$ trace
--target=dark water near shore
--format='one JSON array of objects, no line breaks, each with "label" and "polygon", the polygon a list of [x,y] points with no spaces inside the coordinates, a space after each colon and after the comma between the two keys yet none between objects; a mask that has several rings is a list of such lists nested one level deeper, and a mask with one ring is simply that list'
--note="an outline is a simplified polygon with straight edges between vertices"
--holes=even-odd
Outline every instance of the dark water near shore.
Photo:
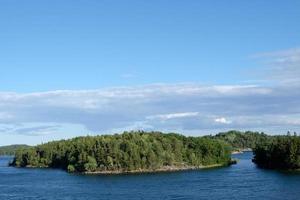
[{"label": "dark water near shore", "polygon": [[63,200],[126,199],[232,199],[270,199],[300,200],[300,173],[288,173],[259,169],[251,162],[252,153],[246,153],[233,156],[241,160],[238,164],[230,167],[195,171],[176,172],[170,173],[146,174],[118,175],[105,175],[97,176],[68,174],[61,170],[41,169],[18,169],[6,166],[11,157],[0,157],[0,200],[20,199]]}]

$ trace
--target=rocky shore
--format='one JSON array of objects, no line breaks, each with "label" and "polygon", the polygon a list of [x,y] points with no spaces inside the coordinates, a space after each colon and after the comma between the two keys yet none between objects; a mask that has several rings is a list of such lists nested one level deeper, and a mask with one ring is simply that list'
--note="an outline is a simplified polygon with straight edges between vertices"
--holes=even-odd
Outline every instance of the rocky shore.
[{"label": "rocky shore", "polygon": [[106,170],[90,172],[84,172],[81,174],[95,174],[93,175],[101,174],[105,175],[114,174],[129,174],[148,173],[169,172],[184,171],[205,169],[223,167],[228,166],[232,164],[236,164],[236,160],[232,160],[231,163],[227,164],[216,164],[201,166],[165,166],[161,168],[155,169],[142,169],[126,171],[118,170],[112,170],[114,171]]}]

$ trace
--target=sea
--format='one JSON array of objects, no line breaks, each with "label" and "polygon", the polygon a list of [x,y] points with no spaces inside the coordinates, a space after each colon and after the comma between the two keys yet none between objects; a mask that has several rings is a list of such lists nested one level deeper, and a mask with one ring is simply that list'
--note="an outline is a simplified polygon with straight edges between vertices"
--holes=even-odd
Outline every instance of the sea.
[{"label": "sea", "polygon": [[233,155],[233,157],[239,160],[237,164],[227,167],[208,169],[174,172],[139,174],[109,175],[92,175],[70,174],[62,170],[56,169],[30,169],[9,167],[8,164],[12,157],[6,156],[0,156],[0,200],[89,200],[108,199],[119,200],[128,199],[132,200],[139,199],[144,200],[165,199],[176,200],[191,199],[204,200],[208,199],[213,200],[223,199],[238,200],[258,200],[262,199],[267,200],[300,200],[300,173],[272,170],[261,169],[256,167],[252,162],[252,152],[245,152],[247,153]]}]

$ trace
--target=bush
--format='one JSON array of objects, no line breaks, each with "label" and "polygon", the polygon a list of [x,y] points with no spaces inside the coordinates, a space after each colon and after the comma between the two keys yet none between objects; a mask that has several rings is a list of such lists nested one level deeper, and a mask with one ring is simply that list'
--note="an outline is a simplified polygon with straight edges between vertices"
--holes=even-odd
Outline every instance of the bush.
[{"label": "bush", "polygon": [[74,166],[70,164],[69,166],[68,164],[67,171],[70,173],[72,173],[76,171]]},{"label": "bush", "polygon": [[84,164],[84,169],[85,171],[89,171],[91,172],[96,171],[97,167],[97,162],[95,158],[90,156],[88,156],[88,162]]}]

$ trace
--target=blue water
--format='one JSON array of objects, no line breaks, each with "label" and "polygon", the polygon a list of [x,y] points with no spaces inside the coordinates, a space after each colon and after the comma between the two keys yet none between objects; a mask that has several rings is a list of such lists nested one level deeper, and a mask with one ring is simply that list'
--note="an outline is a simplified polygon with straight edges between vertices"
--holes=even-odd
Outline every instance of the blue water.
[{"label": "blue water", "polygon": [[61,170],[43,169],[19,169],[6,166],[11,157],[0,157],[0,199],[6,200],[15,199],[30,200],[28,199],[55,200],[69,200],[120,199],[223,199],[245,199],[300,200],[300,174],[258,169],[251,161],[252,153],[246,153],[233,156],[241,160],[237,164],[230,167],[205,170],[165,173],[150,174],[120,175],[81,175],[69,174]]}]

